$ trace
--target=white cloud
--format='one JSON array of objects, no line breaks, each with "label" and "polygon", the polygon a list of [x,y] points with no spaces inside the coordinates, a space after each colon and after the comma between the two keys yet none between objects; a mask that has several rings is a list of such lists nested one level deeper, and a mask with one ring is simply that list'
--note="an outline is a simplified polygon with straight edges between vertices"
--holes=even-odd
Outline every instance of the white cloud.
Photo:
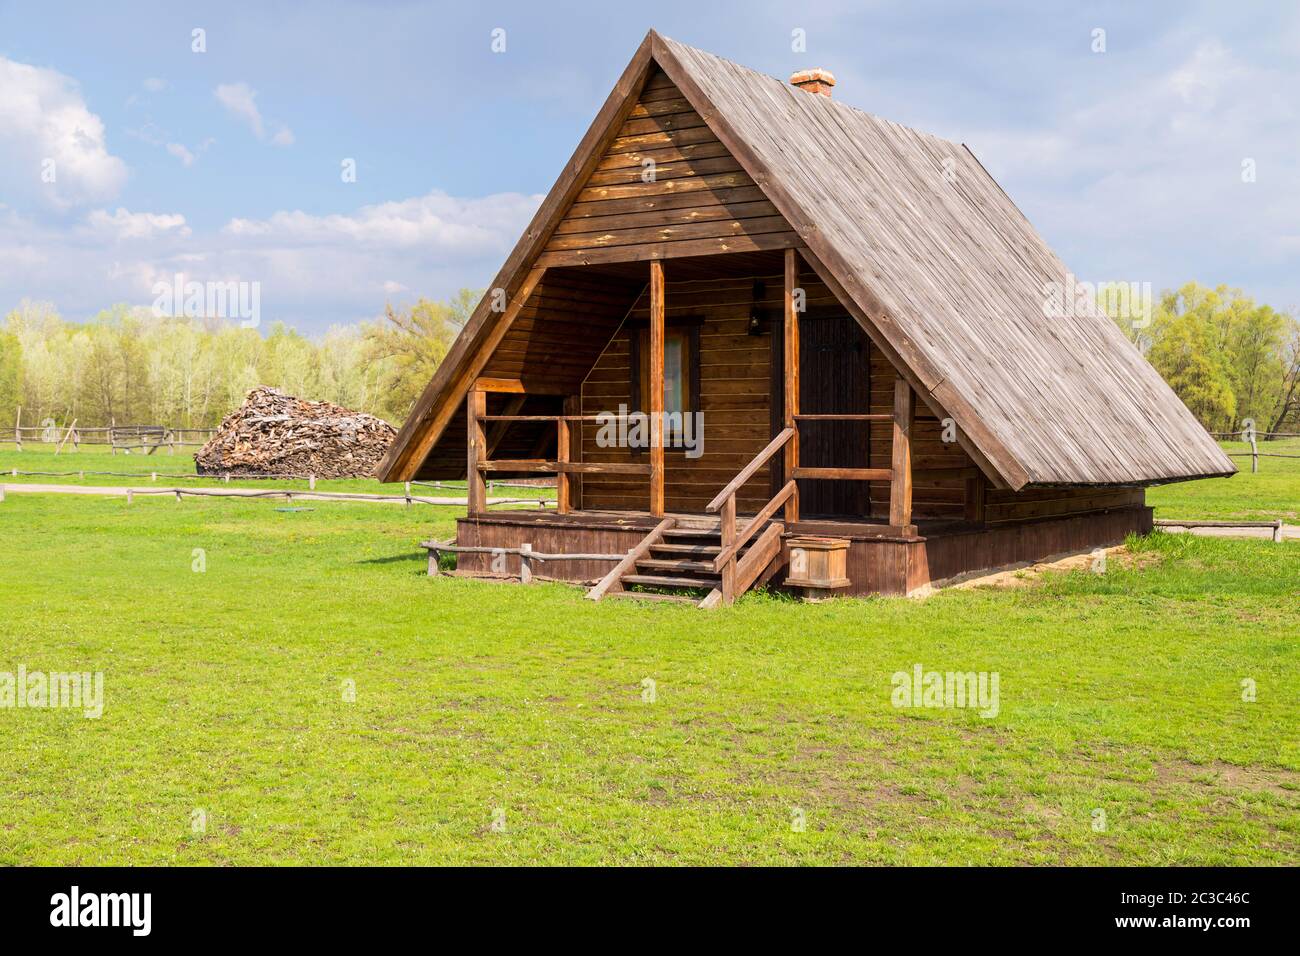
[{"label": "white cloud", "polygon": [[460,258],[509,248],[502,240],[512,243],[543,197],[509,192],[471,199],[453,197],[441,191],[433,191],[423,196],[361,207],[353,214],[316,215],[298,211],[280,211],[265,219],[232,219],[222,230],[227,234],[248,241],[300,244],[304,247],[349,243],[397,249],[420,248],[428,252]]},{"label": "white cloud", "polygon": [[269,140],[274,146],[288,146],[294,143],[294,135],[288,127],[277,121],[266,122],[256,102],[257,92],[244,82],[221,84],[215,88],[215,97],[230,114],[246,123],[257,139],[265,141],[267,137],[267,125],[275,128]]},{"label": "white cloud", "polygon": [[186,237],[192,234],[183,215],[175,214],[133,213],[119,206],[112,214],[105,210],[94,210],[85,219],[91,230],[98,235],[115,240],[130,239],[150,239],[166,235]]},{"label": "white cloud", "polygon": [[166,151],[180,160],[184,166],[188,167],[193,165],[196,158],[194,154],[186,147],[182,144],[178,143],[166,143]]},{"label": "white cloud", "polygon": [[155,93],[160,92],[167,87],[166,81],[160,78],[146,78],[142,85],[146,91]]},{"label": "white cloud", "polygon": [[[1286,237],[1300,218],[1300,193],[1289,187],[1300,177],[1300,157],[1283,145],[1296,127],[1298,109],[1288,91],[1300,84],[1300,72],[1272,68],[1241,59],[1218,39],[1202,37],[1188,46],[1160,73],[1118,63],[1086,104],[1068,106],[1071,89],[1058,92],[1061,101],[1044,110],[1052,122],[1027,129],[968,128],[962,136],[1068,264],[1086,278],[1151,281],[1158,289],[1190,281],[1239,283],[1266,301],[1280,291],[1260,284],[1255,266],[1286,254]],[[1242,162],[1257,160],[1258,181],[1243,182]]]},{"label": "white cloud", "polygon": [[436,192],[328,216],[285,210],[260,219],[234,219],[218,231],[194,231],[181,213],[137,213],[124,208],[94,210],[73,230],[29,221],[0,207],[0,309],[25,297],[53,301],[68,318],[83,319],[116,302],[147,307],[153,300],[152,285],[180,273],[199,281],[255,281],[260,284],[264,322],[282,319],[308,332],[380,314],[385,302],[452,296],[459,288],[487,284],[527,224],[542,197],[510,194],[467,199]]},{"label": "white cloud", "polygon": [[107,151],[104,122],[87,107],[76,81],[54,70],[20,63],[0,55],[0,168],[4,168],[6,196],[25,199],[47,208],[64,210],[80,205],[112,199],[120,192],[128,176],[125,162]]}]

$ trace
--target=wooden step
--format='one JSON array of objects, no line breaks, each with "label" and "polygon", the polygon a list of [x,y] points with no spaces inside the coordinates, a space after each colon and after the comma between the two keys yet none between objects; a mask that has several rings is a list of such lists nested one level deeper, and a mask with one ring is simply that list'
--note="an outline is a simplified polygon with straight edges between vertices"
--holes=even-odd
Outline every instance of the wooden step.
[{"label": "wooden step", "polygon": [[662,601],[695,605],[697,602],[696,598],[681,594],[676,594],[648,592],[610,591],[605,597],[629,600]]},{"label": "wooden step", "polygon": [[636,562],[637,569],[646,568],[656,570],[664,570],[688,572],[693,571],[705,572],[711,575],[715,573],[712,561],[696,561],[680,559],[641,559]]},{"label": "wooden step", "polygon": [[669,528],[663,534],[664,538],[669,539],[696,538],[707,538],[716,541],[720,540],[720,533],[719,529],[697,528]]},{"label": "wooden step", "polygon": [[715,555],[721,552],[721,545],[663,544],[656,544],[651,547],[651,552],[662,552],[694,556]]},{"label": "wooden step", "polygon": [[720,577],[703,577],[693,578],[635,574],[623,576],[621,583],[625,585],[641,585],[657,587],[671,587],[710,588],[720,585],[721,581]]}]

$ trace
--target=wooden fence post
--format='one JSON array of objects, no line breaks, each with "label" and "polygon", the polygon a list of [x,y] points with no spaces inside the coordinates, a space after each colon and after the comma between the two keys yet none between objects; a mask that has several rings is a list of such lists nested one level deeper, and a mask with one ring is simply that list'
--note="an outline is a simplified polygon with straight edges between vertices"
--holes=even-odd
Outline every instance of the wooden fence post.
[{"label": "wooden fence post", "polygon": [[533,573],[531,553],[532,549],[531,543],[522,543],[520,546],[520,580],[521,584],[531,584],[533,581]]}]

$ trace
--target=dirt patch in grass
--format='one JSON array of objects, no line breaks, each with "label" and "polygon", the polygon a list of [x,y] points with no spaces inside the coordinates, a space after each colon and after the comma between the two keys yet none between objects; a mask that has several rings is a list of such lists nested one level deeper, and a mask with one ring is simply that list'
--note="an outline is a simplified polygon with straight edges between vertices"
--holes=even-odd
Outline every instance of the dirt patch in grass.
[{"label": "dirt patch in grass", "polygon": [[[1035,586],[1048,572],[1065,572],[1091,569],[1097,556],[1092,550],[1040,562],[1024,563],[953,579],[939,587],[926,587],[913,592],[909,597],[924,598],[943,590],[966,590],[980,588],[1011,589]],[[1162,560],[1162,554],[1152,551],[1132,552],[1124,545],[1103,549],[1108,567],[1142,570],[1157,564]]]},{"label": "dirt patch in grass", "polygon": [[1283,768],[1242,767],[1218,761],[1199,765],[1184,759],[1159,765],[1157,776],[1161,783],[1177,783],[1245,790],[1258,793],[1266,792],[1280,797],[1300,810],[1300,773]]}]

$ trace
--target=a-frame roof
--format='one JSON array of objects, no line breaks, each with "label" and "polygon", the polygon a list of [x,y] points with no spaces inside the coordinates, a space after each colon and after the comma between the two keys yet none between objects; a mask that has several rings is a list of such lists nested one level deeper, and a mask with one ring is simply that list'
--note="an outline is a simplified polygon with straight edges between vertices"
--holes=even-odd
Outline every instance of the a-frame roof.
[{"label": "a-frame roof", "polygon": [[491,288],[505,289],[512,302],[505,312],[495,312],[486,296],[405,424],[379,471],[388,481],[411,477],[462,401],[482,358],[540,276],[537,255],[657,63],[804,241],[802,255],[935,412],[955,419],[964,445],[996,485],[1137,484],[1233,473],[1234,465],[1108,317],[1088,308],[1062,319],[1045,315],[1045,300],[1070,281],[1069,272],[969,150],[962,146],[870,115],[650,32]]}]

